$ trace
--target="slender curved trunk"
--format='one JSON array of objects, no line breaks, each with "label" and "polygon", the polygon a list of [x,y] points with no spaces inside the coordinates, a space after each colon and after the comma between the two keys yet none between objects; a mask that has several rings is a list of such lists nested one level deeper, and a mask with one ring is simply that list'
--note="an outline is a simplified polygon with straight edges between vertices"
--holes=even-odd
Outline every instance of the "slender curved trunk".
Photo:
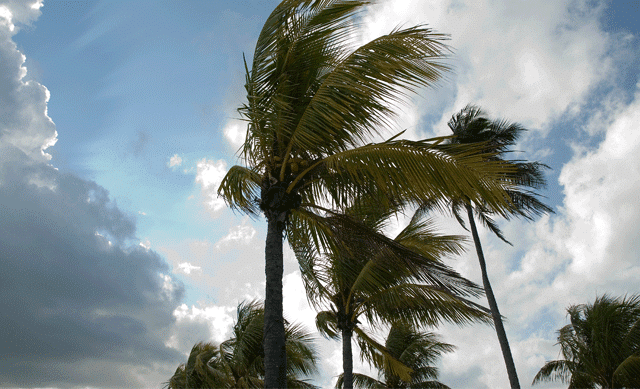
[{"label": "slender curved trunk", "polygon": [[483,284],[485,292],[489,305],[505,362],[510,383],[512,389],[520,389],[520,386],[515,366],[504,327],[498,307],[489,281],[484,257],[473,215],[473,211],[471,205],[466,206],[472,234],[481,268]]},{"label": "slender curved trunk", "polygon": [[264,325],[264,341],[265,388],[286,388],[286,360],[285,335],[283,313],[283,235],[284,223],[277,221],[277,217],[267,217],[268,225],[265,252],[265,267],[266,283]]},{"label": "slender curved trunk", "polygon": [[343,360],[343,389],[353,389],[353,371],[352,348],[352,329],[347,327],[342,329]]}]

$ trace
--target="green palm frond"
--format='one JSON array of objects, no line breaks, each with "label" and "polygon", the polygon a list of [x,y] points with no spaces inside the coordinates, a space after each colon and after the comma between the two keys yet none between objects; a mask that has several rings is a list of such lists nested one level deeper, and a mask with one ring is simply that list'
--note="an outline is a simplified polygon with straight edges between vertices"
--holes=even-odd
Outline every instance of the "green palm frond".
[{"label": "green palm frond", "polygon": [[576,369],[571,361],[561,360],[555,360],[553,361],[547,361],[543,367],[539,371],[534,378],[532,382],[532,385],[547,381],[555,381],[559,380],[564,383],[569,383],[571,376],[571,372]]},{"label": "green palm frond", "polygon": [[415,87],[429,85],[439,78],[442,73],[449,69],[440,61],[445,57],[441,54],[449,49],[442,42],[447,39],[447,35],[437,34],[430,29],[420,26],[402,30],[396,30],[387,35],[382,36],[358,48],[336,65],[324,79],[320,87],[311,99],[290,140],[293,149],[306,150],[311,145],[318,144],[317,155],[327,156],[362,144],[371,139],[371,134],[376,134],[381,125],[389,125],[394,113],[390,102],[400,103],[407,98],[407,92],[413,91]]},{"label": "green palm frond", "polygon": [[640,387],[640,355],[631,355],[624,360],[616,369],[613,374],[613,381],[614,385],[618,385],[630,388],[633,387]]},{"label": "green palm frond", "polygon": [[259,210],[257,200],[260,195],[261,176],[257,171],[242,166],[234,165],[227,173],[223,179],[218,190],[218,195],[224,199],[227,204],[242,211],[252,215],[258,214]]},{"label": "green palm frond", "polygon": [[379,370],[388,371],[399,377],[404,381],[409,382],[411,379],[412,369],[404,364],[391,354],[387,348],[371,337],[364,331],[357,327],[354,330],[356,340],[361,350],[361,356],[362,360],[370,364]]},{"label": "green palm frond", "polygon": [[292,378],[311,375],[317,372],[317,366],[316,362],[318,357],[318,353],[314,345],[315,338],[300,324],[287,323],[285,327],[285,344],[287,352],[287,368],[288,376]]},{"label": "green palm frond", "polygon": [[406,247],[412,249],[417,252],[432,258],[439,258],[446,255],[461,255],[464,251],[463,243],[467,242],[468,238],[457,235],[441,235],[436,233],[435,224],[433,219],[422,219],[412,218],[409,224],[398,234],[394,240]]},{"label": "green palm frond", "polygon": [[[353,373],[353,384],[355,388],[364,389],[386,389],[387,387],[384,383],[366,375],[357,373]],[[335,388],[338,389],[343,389],[344,374],[340,374],[336,383]]]},{"label": "green palm frond", "polygon": [[340,332],[338,328],[337,319],[335,312],[331,311],[322,311],[317,313],[316,318],[316,326],[320,334],[330,339],[337,340],[341,338]]},{"label": "green palm frond", "polygon": [[[420,326],[421,324],[434,326],[443,321],[454,323],[461,325],[473,322],[493,323],[488,309],[468,300],[444,290],[430,285],[410,284],[401,284],[387,289],[369,297],[362,305],[361,313],[370,323],[401,321]],[[374,307],[385,315],[377,315],[371,311]]]},{"label": "green palm frond", "polygon": [[[351,199],[363,195],[361,188],[367,188],[374,184],[376,189],[391,198],[404,199],[414,202],[422,202],[428,200],[444,202],[451,198],[469,197],[471,201],[491,204],[494,209],[506,214],[512,207],[511,201],[504,191],[512,185],[507,176],[516,171],[516,167],[502,161],[487,161],[486,155],[479,153],[479,146],[440,145],[438,138],[421,141],[411,141],[403,140],[367,145],[328,156],[318,163],[308,174],[312,173],[324,179],[309,182],[311,193],[330,193],[333,204],[346,204]],[[289,186],[289,191],[299,183],[294,180]]]}]

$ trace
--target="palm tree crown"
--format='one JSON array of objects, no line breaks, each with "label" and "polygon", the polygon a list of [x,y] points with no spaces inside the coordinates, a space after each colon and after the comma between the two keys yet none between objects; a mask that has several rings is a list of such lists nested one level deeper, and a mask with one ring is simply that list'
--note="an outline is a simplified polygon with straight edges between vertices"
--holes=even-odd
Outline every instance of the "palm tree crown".
[{"label": "palm tree crown", "polygon": [[536,375],[532,384],[541,382],[558,380],[569,384],[569,389],[586,388],[631,388],[640,387],[640,295],[634,295],[628,298],[613,298],[606,295],[595,299],[593,304],[572,305],[567,310],[571,323],[558,330],[558,342],[564,359],[547,362]]},{"label": "palm tree crown", "polygon": [[[263,339],[264,309],[261,303],[254,301],[240,303],[237,310],[237,320],[232,329],[232,337],[217,346],[212,343],[198,342],[192,349],[186,364],[181,364],[165,386],[166,389],[242,388],[264,388],[264,355],[262,345]],[[285,331],[286,335],[287,369],[287,385],[292,388],[315,389],[317,388],[302,378],[317,372],[316,362],[317,356],[311,334],[298,324],[287,323]]]},{"label": "palm tree crown", "polygon": [[497,179],[510,171],[504,164],[483,163],[486,158],[463,148],[438,144],[443,140],[413,141],[392,139],[378,144],[366,144],[392,125],[396,106],[417,88],[433,84],[447,68],[443,63],[448,48],[443,42],[447,37],[423,26],[394,30],[359,47],[354,44],[358,29],[358,14],[369,0],[283,0],[269,16],[258,38],[250,69],[246,64],[247,103],[239,110],[249,124],[241,154],[246,166],[233,166],[220,184],[219,193],[231,207],[253,214],[264,213],[268,224],[265,252],[266,293],[265,306],[265,342],[266,386],[285,387],[284,326],[282,316],[282,236],[308,223],[315,223],[314,217],[321,204],[342,205],[375,187],[390,198],[421,200],[466,196],[477,202],[485,201],[497,210],[513,206],[505,194],[505,182]]}]

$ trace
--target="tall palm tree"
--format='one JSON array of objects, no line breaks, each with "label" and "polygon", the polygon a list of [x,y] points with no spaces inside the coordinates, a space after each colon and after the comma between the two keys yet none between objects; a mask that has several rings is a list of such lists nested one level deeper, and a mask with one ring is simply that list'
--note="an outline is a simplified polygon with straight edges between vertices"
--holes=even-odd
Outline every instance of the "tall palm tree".
[{"label": "tall palm tree", "polygon": [[640,388],[640,295],[634,295],[628,298],[612,298],[606,295],[596,298],[593,304],[572,305],[567,310],[571,323],[558,330],[558,342],[564,359],[560,360],[548,361],[535,376],[532,385],[544,381],[553,381],[558,380],[569,384],[569,389],[584,388]]},{"label": "tall palm tree", "polygon": [[[403,380],[400,376],[390,369],[388,363],[373,363],[379,372],[378,379],[362,374],[354,374],[354,385],[359,388],[375,389],[398,388],[451,389],[448,386],[438,381],[438,369],[433,366],[442,353],[453,351],[454,346],[440,341],[435,333],[427,332],[421,332],[406,324],[394,323],[391,328],[385,342],[385,348],[391,356],[412,370],[409,381]],[[336,388],[343,388],[343,374],[337,381]],[[372,354],[366,359],[386,362],[385,358],[376,358]]]},{"label": "tall palm tree", "polygon": [[463,194],[478,202],[483,199],[497,208],[512,206],[504,192],[504,183],[493,179],[505,172],[505,165],[481,163],[483,158],[459,148],[440,145],[442,139],[415,141],[398,140],[394,137],[379,144],[368,143],[392,126],[395,108],[415,89],[432,84],[448,69],[443,63],[448,48],[443,42],[447,37],[423,26],[394,30],[359,47],[355,45],[359,24],[356,16],[370,0],[283,0],[269,16],[258,38],[250,69],[245,64],[247,101],[239,111],[248,122],[248,132],[240,151],[245,166],[233,166],[222,181],[218,193],[232,207],[254,215],[263,213],[267,221],[265,256],[266,293],[265,306],[265,342],[266,388],[285,387],[286,356],[284,345],[284,322],[282,316],[283,236],[306,223],[313,223],[319,204],[340,205],[374,187],[394,198],[418,200],[426,198],[442,199]]},{"label": "tall palm tree", "polygon": [[[264,309],[261,303],[253,301],[240,303],[237,310],[237,320],[232,329],[232,337],[217,346],[211,343],[197,343],[192,349],[187,364],[181,364],[165,386],[166,389],[237,388],[264,388],[264,355],[262,345],[263,339]],[[316,363],[317,357],[311,334],[298,324],[286,323],[285,332],[286,336],[287,368],[287,385],[292,388],[315,389],[317,388],[302,378],[317,371]]]},{"label": "tall palm tree", "polygon": [[490,321],[488,311],[463,297],[480,294],[482,289],[439,261],[443,255],[461,253],[460,236],[441,236],[434,233],[433,225],[427,220],[415,218],[392,240],[384,236],[381,231],[389,220],[391,212],[374,199],[356,203],[343,214],[329,214],[323,224],[334,226],[337,235],[343,236],[342,244],[321,254],[316,251],[311,229],[306,235],[298,234],[293,245],[301,267],[304,282],[310,301],[319,311],[316,322],[320,333],[329,338],[343,340],[343,388],[353,388],[352,337],[357,341],[364,355],[373,358],[372,363],[379,364],[386,363],[390,372],[409,381],[411,369],[404,365],[373,339],[361,325],[363,318],[374,327],[384,324],[391,324],[399,320],[416,325],[436,325],[442,320],[462,324],[473,320]]},{"label": "tall palm tree", "polygon": [[[469,104],[449,120],[448,125],[455,136],[447,140],[448,144],[469,145],[476,144],[481,146],[484,152],[494,154],[487,158],[487,162],[508,161],[516,167],[516,172],[507,178],[511,185],[506,191],[514,206],[506,215],[501,212],[503,217],[523,217],[529,220],[544,213],[550,213],[554,211],[539,200],[540,195],[535,191],[546,186],[543,170],[549,166],[536,162],[528,162],[520,160],[508,160],[503,158],[510,152],[509,148],[515,144],[520,136],[526,129],[520,125],[502,120],[490,120],[480,108]],[[501,316],[489,280],[484,256],[475,221],[474,216],[500,239],[509,244],[502,232],[492,217],[496,212],[490,205],[483,201],[477,201],[465,196],[452,198],[450,204],[452,213],[461,225],[466,228],[462,214],[466,213],[480,265],[484,290],[486,295],[506,367],[511,387],[520,388],[518,377]],[[426,211],[433,206],[428,202],[423,205],[422,211]]]}]

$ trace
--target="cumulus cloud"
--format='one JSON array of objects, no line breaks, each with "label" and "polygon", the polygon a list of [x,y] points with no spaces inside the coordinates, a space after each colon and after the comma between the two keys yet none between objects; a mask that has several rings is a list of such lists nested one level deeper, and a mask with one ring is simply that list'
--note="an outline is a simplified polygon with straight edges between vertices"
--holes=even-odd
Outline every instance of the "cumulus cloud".
[{"label": "cumulus cloud", "polygon": [[172,334],[166,344],[184,354],[188,354],[194,344],[201,341],[211,341],[215,343],[219,343],[227,339],[233,322],[232,314],[235,310],[235,307],[214,305],[206,306],[201,306],[182,304],[174,310],[173,315],[176,321]]},{"label": "cumulus cloud", "polygon": [[548,131],[549,123],[567,110],[575,111],[595,85],[606,78],[612,69],[608,54],[612,47],[610,37],[598,27],[603,5],[594,6],[585,1],[542,1],[534,3],[487,0],[468,2],[445,0],[422,1],[416,0],[385,1],[365,15],[366,30],[363,39],[367,40],[388,32],[401,22],[406,26],[428,23],[437,32],[450,34],[451,39],[448,43],[454,48],[454,54],[449,62],[455,68],[438,90],[425,92],[428,101],[418,100],[413,108],[432,124],[436,124],[436,133],[443,134],[447,132],[446,123],[452,114],[469,103],[479,104],[498,116],[511,118],[533,128]]},{"label": "cumulus cloud", "polygon": [[195,181],[201,185],[201,190],[204,204],[207,210],[215,215],[220,211],[225,208],[225,203],[223,199],[219,198],[217,193],[219,186],[227,171],[227,163],[223,160],[214,161],[204,158],[197,163],[197,172]]},{"label": "cumulus cloud", "polygon": [[0,5],[0,65],[0,74],[4,75],[0,79],[0,145],[17,147],[35,162],[46,162],[52,157],[44,151],[57,142],[57,134],[55,125],[47,113],[47,103],[51,95],[46,87],[34,81],[23,81],[27,73],[27,68],[23,66],[26,58],[18,49],[11,37],[17,32],[15,23],[28,23],[36,19],[41,12],[21,2],[11,2]]}]

